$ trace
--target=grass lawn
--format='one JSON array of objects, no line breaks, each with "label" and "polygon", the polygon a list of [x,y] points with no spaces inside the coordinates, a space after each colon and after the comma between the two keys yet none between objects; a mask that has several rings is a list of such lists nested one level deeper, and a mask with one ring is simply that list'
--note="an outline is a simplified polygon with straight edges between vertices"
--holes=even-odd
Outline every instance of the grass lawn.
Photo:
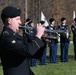
[{"label": "grass lawn", "polygon": [[[54,64],[49,62],[49,50],[47,47],[47,52],[46,65],[41,66],[40,64],[39,66],[39,61],[37,61],[37,66],[33,67],[31,67],[32,71],[36,74],[34,75],[75,75],[76,73],[76,61],[74,59],[74,55],[73,44],[70,44],[69,47],[69,53],[68,51],[69,55],[68,53],[69,57],[69,61],[65,63],[61,63],[60,60],[60,48],[58,45],[57,59],[57,63]],[[0,66],[0,75],[3,75],[2,70],[2,66]]]},{"label": "grass lawn", "polygon": [[48,64],[43,66],[39,65],[39,62],[37,62],[37,66],[35,67],[31,67],[31,68],[35,74],[36,75],[75,75],[76,73],[76,61],[74,59],[74,55],[73,44],[70,44],[69,47],[69,53],[68,51],[69,55],[68,53],[69,57],[69,61],[64,63],[65,62],[60,62],[60,48],[58,47],[57,59],[57,63],[50,63],[49,60],[49,50],[47,50],[47,57],[46,64]]}]

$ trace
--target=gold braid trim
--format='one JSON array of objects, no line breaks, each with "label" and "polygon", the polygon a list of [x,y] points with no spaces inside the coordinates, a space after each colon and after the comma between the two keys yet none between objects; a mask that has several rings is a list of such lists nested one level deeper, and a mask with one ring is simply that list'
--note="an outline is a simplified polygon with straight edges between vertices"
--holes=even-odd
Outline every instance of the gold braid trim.
[{"label": "gold braid trim", "polygon": [[36,41],[34,40],[31,41],[35,42],[38,47],[39,49],[40,47]]}]

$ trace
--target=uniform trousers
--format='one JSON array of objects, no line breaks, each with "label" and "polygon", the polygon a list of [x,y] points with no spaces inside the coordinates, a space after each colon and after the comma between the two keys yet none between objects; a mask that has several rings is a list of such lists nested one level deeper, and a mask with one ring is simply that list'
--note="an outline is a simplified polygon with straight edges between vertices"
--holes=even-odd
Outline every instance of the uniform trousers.
[{"label": "uniform trousers", "polygon": [[76,61],[76,40],[73,41],[74,49],[74,58]]},{"label": "uniform trousers", "polygon": [[40,65],[45,65],[46,59],[46,47],[41,58],[40,59]]},{"label": "uniform trousers", "polygon": [[68,60],[68,53],[69,43],[68,42],[65,42],[61,43],[61,62],[67,62]]},{"label": "uniform trousers", "polygon": [[56,43],[50,43],[50,62],[52,63],[56,63],[57,51],[58,44]]},{"label": "uniform trousers", "polygon": [[31,67],[36,66],[36,59],[34,58],[30,58],[30,65]]}]

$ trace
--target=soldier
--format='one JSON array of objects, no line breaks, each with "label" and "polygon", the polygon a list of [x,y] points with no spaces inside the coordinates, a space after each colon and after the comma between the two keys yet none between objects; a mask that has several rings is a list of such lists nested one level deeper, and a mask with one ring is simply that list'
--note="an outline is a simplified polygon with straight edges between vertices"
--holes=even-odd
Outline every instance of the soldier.
[{"label": "soldier", "polygon": [[25,36],[22,36],[17,33],[17,32],[19,29],[20,24],[21,26],[21,22],[20,18],[21,20],[20,14],[21,16],[21,10],[19,8],[11,7],[13,6],[8,6],[4,8],[1,13],[1,18],[3,22],[4,26],[3,30],[0,37],[0,41],[1,55],[1,60],[3,67],[3,71],[4,75],[33,75],[35,74],[31,71],[29,63],[29,58],[33,57],[40,58],[44,50],[43,51],[44,44],[41,39],[42,36],[44,32],[45,28],[44,27],[43,28],[41,24],[37,24],[37,28],[36,26],[37,31],[36,36],[31,36],[29,35],[32,39],[29,41],[25,33]]},{"label": "soldier", "polygon": [[[31,59],[30,57],[30,66],[32,67],[36,66],[36,58],[32,57]],[[30,27],[35,27],[33,21],[29,18],[25,20],[27,21],[25,22],[29,22],[26,24]],[[28,31],[30,35],[34,36],[36,32],[36,30],[34,29],[32,30],[27,30],[27,33]]]},{"label": "soldier", "polygon": [[[46,40],[42,39],[42,40],[45,44],[44,49],[43,47],[44,51],[43,54],[40,59],[40,65],[45,65],[46,63],[46,54],[47,44]],[[41,25],[44,26],[45,26],[45,21],[40,21]],[[44,34],[45,36],[47,35],[45,34]],[[43,36],[43,38],[44,38],[44,37]]]},{"label": "soldier", "polygon": [[[50,41],[49,40],[50,53],[50,62],[52,63],[56,63],[57,61],[56,62],[57,54],[58,43],[58,39],[57,38],[53,38],[56,36],[58,35],[56,33],[52,33],[50,34],[54,36],[53,37]],[[46,28],[49,28],[51,30],[55,30],[56,28],[55,23],[55,19],[51,18],[50,17],[49,22],[50,22],[49,27]]]},{"label": "soldier", "polygon": [[[69,32],[63,32],[65,33],[61,33],[60,36],[60,42],[61,54],[61,62],[67,62],[68,60],[68,54],[69,42],[70,41],[69,38]],[[60,29],[65,30],[69,29],[68,28],[68,26],[66,24],[66,18],[62,17],[61,20],[61,24]]]},{"label": "soldier", "polygon": [[74,18],[74,21],[71,27],[71,28],[73,35],[73,39],[74,51],[74,58],[76,61],[76,18]]}]

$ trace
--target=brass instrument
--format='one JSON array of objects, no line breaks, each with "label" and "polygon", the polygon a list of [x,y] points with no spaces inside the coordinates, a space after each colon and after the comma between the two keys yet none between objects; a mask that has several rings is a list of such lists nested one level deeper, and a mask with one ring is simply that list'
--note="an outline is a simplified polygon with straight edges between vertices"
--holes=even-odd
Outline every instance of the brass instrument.
[{"label": "brass instrument", "polygon": [[[55,30],[45,29],[45,33],[50,34],[46,36],[43,36],[43,38],[53,39],[57,39],[59,35],[58,34],[64,33],[68,31],[66,30]],[[36,27],[23,26],[19,26],[20,30],[21,29],[32,31],[35,29],[36,31]],[[49,33],[56,33],[56,36],[54,36],[51,34]],[[26,31],[24,32],[28,34],[31,35],[31,32],[26,32]]]}]

